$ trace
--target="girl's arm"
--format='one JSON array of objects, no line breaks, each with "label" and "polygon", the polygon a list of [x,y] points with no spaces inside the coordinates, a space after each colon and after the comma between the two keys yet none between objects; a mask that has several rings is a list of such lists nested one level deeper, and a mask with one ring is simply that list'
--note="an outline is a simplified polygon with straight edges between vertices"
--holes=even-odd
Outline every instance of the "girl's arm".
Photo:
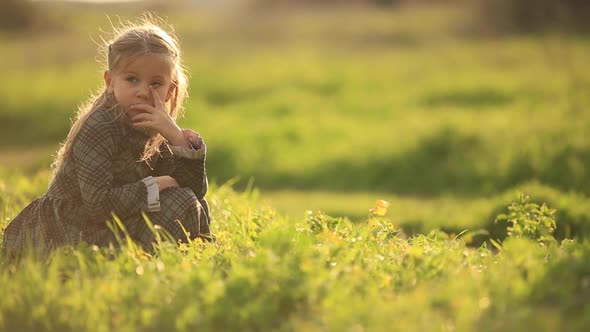
[{"label": "girl's arm", "polygon": [[113,186],[113,171],[112,158],[116,148],[116,138],[118,134],[118,130],[115,124],[109,116],[101,116],[100,110],[88,118],[75,139],[72,149],[72,156],[75,165],[82,202],[91,220],[97,222],[104,222],[111,219],[111,212],[120,218],[124,219],[142,210],[147,210],[147,193],[146,184],[141,181],[120,186]]},{"label": "girl's arm", "polygon": [[[182,130],[170,116],[162,100],[157,92],[150,86],[154,106],[147,104],[135,104],[130,107],[135,110],[141,110],[142,112],[132,117],[133,126],[155,131],[161,134],[168,142],[173,154],[173,158],[165,157],[159,162],[160,167],[156,166],[155,174],[160,175],[169,175],[176,179],[178,183],[181,187],[187,187],[191,188],[199,200],[205,196],[208,188],[208,184],[205,167],[206,147],[204,143],[198,134],[191,130]],[[191,137],[198,137],[200,140],[192,142],[198,144],[190,146]],[[161,151],[166,150],[165,146]]]},{"label": "girl's arm", "polygon": [[[163,158],[158,163],[156,167],[156,175],[169,175],[176,179],[178,183],[181,187],[188,187],[192,189],[198,199],[202,199],[208,191],[208,181],[206,171],[206,146],[204,143],[198,145],[191,149],[179,146],[169,145],[172,155],[168,154],[163,154]],[[161,150],[166,151],[165,147]]]},{"label": "girl's arm", "polygon": [[174,146],[170,146],[174,155],[175,169],[171,176],[176,179],[181,187],[188,187],[192,189],[198,199],[202,199],[206,195],[208,188],[208,182],[205,165],[206,161],[206,148],[202,148],[197,150]]}]

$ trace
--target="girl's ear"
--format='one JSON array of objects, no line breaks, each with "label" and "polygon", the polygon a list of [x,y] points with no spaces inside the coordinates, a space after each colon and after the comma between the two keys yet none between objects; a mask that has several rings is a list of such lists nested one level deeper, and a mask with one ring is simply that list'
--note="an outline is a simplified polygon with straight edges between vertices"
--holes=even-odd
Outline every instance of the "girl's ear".
[{"label": "girl's ear", "polygon": [[110,74],[110,73],[107,69],[106,71],[105,69],[103,77],[104,76],[105,85],[107,89],[107,91],[111,92],[112,90],[112,85],[111,87],[112,80]]}]

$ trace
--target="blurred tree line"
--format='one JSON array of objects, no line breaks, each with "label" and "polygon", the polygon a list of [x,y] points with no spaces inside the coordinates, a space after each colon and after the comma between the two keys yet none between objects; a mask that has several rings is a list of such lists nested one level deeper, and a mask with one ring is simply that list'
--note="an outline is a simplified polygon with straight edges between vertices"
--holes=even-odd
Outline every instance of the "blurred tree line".
[{"label": "blurred tree line", "polygon": [[[250,0],[251,4],[256,8],[264,9],[285,6],[320,6],[327,7],[332,6],[355,5],[387,7],[394,7],[400,5],[405,5],[435,3],[444,3],[469,6],[473,8],[478,22],[482,27],[496,31],[509,33],[514,32],[541,32],[553,30],[572,32],[590,32],[590,0]],[[46,14],[40,7],[48,4],[43,4],[29,0],[0,0],[0,31],[20,31],[41,28],[48,23]],[[144,3],[157,4],[167,3],[157,0],[148,0]],[[195,0],[177,0],[173,3],[185,2],[188,4]]]},{"label": "blurred tree line", "polygon": [[31,1],[21,0],[2,0],[0,3],[0,30],[7,31],[18,31],[31,28],[34,24],[39,15],[34,5]]},{"label": "blurred tree line", "polygon": [[533,33],[538,32],[556,31],[565,32],[580,32],[585,33],[590,32],[590,0],[478,0],[478,5],[479,17],[484,24],[495,29],[500,32],[529,32]]},{"label": "blurred tree line", "polygon": [[313,5],[317,6],[344,5],[349,4],[388,7],[403,5],[428,4],[445,4],[469,6],[473,11],[478,23],[485,29],[492,29],[498,32],[510,33],[558,31],[577,32],[590,32],[590,0],[253,0],[260,7],[274,7],[284,5]]}]

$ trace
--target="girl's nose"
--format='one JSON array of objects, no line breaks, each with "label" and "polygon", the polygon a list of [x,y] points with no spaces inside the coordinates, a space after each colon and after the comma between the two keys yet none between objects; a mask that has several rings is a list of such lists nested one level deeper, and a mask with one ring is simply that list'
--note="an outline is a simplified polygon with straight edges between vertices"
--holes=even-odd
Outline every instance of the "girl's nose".
[{"label": "girl's nose", "polygon": [[143,99],[148,99],[150,96],[150,91],[149,86],[145,85],[141,85],[137,88],[136,95],[139,97]]}]

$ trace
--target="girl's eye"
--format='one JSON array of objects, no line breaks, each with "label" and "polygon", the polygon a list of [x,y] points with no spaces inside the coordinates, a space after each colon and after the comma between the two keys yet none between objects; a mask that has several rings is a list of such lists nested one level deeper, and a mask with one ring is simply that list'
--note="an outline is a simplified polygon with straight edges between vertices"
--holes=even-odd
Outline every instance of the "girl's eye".
[{"label": "girl's eye", "polygon": [[162,84],[159,82],[156,82],[152,83],[152,86],[155,88],[157,88],[161,86]]},{"label": "girl's eye", "polygon": [[127,77],[126,80],[131,83],[133,83],[137,82],[137,78],[130,76],[131,77]]}]

